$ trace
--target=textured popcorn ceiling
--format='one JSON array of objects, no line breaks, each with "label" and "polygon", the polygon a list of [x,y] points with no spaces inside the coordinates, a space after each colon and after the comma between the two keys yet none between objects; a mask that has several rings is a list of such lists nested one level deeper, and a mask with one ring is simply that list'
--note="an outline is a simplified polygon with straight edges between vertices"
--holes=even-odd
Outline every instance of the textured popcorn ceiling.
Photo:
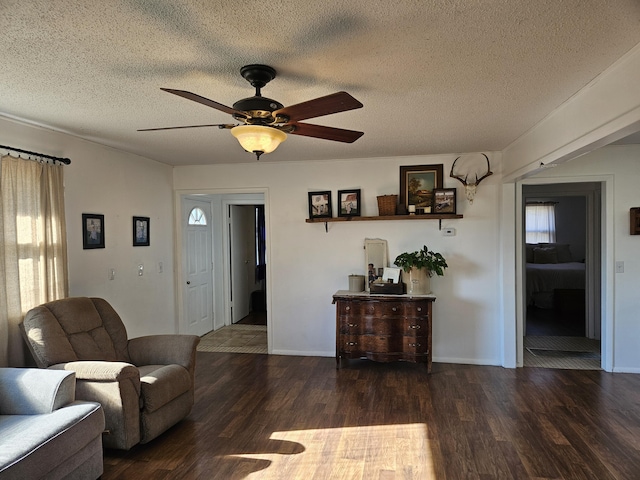
[{"label": "textured popcorn ceiling", "polygon": [[20,0],[0,1],[0,114],[23,119],[173,165],[254,162],[253,156],[244,152],[228,131],[215,128],[136,133],[141,128],[209,123],[232,123],[229,115],[161,91],[160,87],[188,90],[229,106],[254,92],[238,72],[241,66],[252,63],[266,63],[278,70],[278,77],[263,89],[263,95],[290,105],[345,89],[364,104],[363,109],[312,119],[306,122],[364,131],[365,135],[352,145],[293,135],[275,152],[262,157],[261,162],[276,161],[375,157],[502,150],[640,42],[640,0],[366,0],[280,1]]}]

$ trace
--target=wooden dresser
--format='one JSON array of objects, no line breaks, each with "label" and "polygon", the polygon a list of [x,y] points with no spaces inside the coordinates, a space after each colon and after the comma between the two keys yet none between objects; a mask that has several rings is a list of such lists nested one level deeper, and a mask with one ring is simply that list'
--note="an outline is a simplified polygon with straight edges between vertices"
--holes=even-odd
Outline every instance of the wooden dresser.
[{"label": "wooden dresser", "polygon": [[367,358],[378,362],[405,361],[427,364],[427,371],[431,372],[432,354],[431,348],[432,340],[432,307],[435,297],[431,295],[388,295],[370,294],[366,292],[356,293],[348,291],[337,291],[332,298],[336,306],[336,361],[339,368],[342,358]]}]

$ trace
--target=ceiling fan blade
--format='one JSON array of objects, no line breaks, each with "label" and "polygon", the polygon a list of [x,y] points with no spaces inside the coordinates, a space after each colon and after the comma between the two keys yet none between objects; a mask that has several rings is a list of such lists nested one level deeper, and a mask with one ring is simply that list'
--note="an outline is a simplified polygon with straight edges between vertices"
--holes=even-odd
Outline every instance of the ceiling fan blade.
[{"label": "ceiling fan blade", "polygon": [[201,127],[217,127],[221,129],[228,128],[232,128],[236,126],[232,124],[205,124],[201,125],[180,126],[168,127],[152,128],[142,129],[138,129],[139,132],[146,131],[171,130],[174,129],[200,128]]},{"label": "ceiling fan blade", "polygon": [[275,115],[279,114],[288,116],[290,122],[294,122],[307,119],[360,108],[364,105],[346,92],[342,91],[329,95],[286,107],[272,113]]},{"label": "ceiling fan blade", "polygon": [[161,90],[185,98],[221,111],[232,115],[236,114],[245,117],[247,116],[245,112],[240,111],[222,104],[193,93],[187,91],[164,88],[161,88]]},{"label": "ceiling fan blade", "polygon": [[312,137],[347,143],[353,143],[365,133],[363,132],[343,129],[318,125],[303,123],[290,123],[289,125],[293,126],[294,130],[290,134],[299,135]]}]

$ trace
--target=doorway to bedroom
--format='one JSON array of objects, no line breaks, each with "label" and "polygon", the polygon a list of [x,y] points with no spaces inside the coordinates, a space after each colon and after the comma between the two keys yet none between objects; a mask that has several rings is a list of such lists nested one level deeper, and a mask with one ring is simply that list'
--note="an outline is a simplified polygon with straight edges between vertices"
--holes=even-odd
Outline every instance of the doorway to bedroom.
[{"label": "doorway to bedroom", "polygon": [[525,260],[524,278],[526,310],[524,329],[524,350],[523,363],[525,367],[537,367],[575,369],[601,369],[600,284],[600,209],[601,188],[598,182],[576,183],[533,185],[523,185],[524,225],[524,235],[523,256]]}]

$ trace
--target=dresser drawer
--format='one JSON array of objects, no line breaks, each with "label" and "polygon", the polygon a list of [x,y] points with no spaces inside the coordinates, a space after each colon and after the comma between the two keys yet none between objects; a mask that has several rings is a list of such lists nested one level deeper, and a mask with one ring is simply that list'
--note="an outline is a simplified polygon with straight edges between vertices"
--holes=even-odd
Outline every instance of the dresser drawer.
[{"label": "dresser drawer", "polygon": [[[381,318],[368,316],[362,318],[358,321],[352,320],[348,321],[350,325],[357,325],[357,329],[348,330],[352,333],[356,333],[378,335],[403,335],[416,336],[428,330],[428,318],[397,318],[383,317]],[[426,333],[421,334],[426,336]]]},{"label": "dresser drawer", "polygon": [[358,334],[364,333],[364,319],[353,316],[340,316],[338,322],[338,333],[343,334],[360,335]]},{"label": "dresser drawer", "polygon": [[354,353],[358,352],[362,354],[371,353],[380,353],[401,352],[403,347],[403,338],[386,335],[362,335],[358,336],[350,335],[341,335],[340,337],[342,350],[346,353]]},{"label": "dresser drawer", "polygon": [[421,317],[428,316],[428,304],[421,302],[403,302],[400,301],[396,302],[381,302],[374,304],[373,308],[376,310],[370,314],[384,318],[394,318],[417,317]]},{"label": "dresser drawer", "polygon": [[368,353],[406,353],[414,355],[421,354],[426,354],[428,350],[427,338],[423,337],[402,337],[386,335],[340,335],[340,348],[343,352],[352,354],[357,353],[364,355]]},{"label": "dresser drawer", "polygon": [[417,337],[403,337],[403,346],[402,351],[405,353],[417,355],[424,354],[428,353],[429,348],[427,338],[419,336]]}]

